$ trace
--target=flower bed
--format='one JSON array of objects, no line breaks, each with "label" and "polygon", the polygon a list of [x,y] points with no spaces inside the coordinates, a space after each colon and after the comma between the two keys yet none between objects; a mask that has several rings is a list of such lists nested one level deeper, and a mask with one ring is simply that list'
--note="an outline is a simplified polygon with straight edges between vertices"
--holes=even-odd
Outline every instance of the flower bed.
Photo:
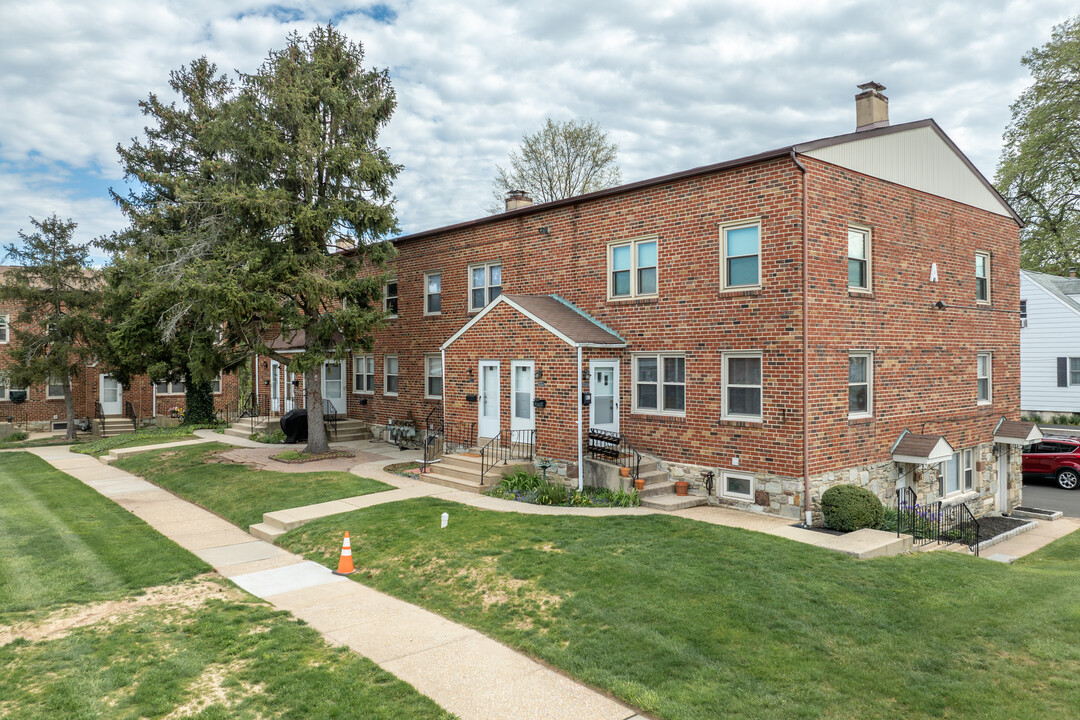
[{"label": "flower bed", "polygon": [[506,476],[486,494],[494,497],[539,505],[585,507],[636,507],[641,503],[636,489],[626,491],[585,486],[582,492],[568,488],[560,481],[548,482],[538,475],[519,469],[510,475]]}]

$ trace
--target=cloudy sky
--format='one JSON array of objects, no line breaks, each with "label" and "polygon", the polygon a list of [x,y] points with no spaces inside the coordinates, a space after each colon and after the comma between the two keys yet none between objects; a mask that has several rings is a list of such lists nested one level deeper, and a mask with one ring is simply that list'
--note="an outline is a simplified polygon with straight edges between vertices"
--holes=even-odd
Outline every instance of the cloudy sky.
[{"label": "cloudy sky", "polygon": [[910,0],[904,3],[844,0],[620,0],[513,2],[442,0],[390,0],[374,5],[333,0],[273,4],[235,0],[0,0],[0,244],[11,243],[30,218],[54,213],[77,220],[82,241],[122,227],[123,219],[108,198],[107,189],[124,187],[114,148],[142,132],[138,101],[153,92],[168,97],[168,72],[204,54],[224,70],[254,71],[271,48],[281,48],[288,31],[307,32],[316,23],[332,20],[353,40],[364,44],[368,65],[389,68],[400,106],[381,139],[404,169],[395,185],[400,226],[410,232],[479,217],[491,202],[491,177],[525,132],[534,132],[546,118],[597,120],[619,145],[624,182],[632,181],[853,130],[855,85],[872,79],[886,85],[894,124],[933,116],[988,178],[993,176],[1010,105],[1029,80],[1019,61],[1024,52],[1048,41],[1052,27],[1076,9],[1066,1]]}]

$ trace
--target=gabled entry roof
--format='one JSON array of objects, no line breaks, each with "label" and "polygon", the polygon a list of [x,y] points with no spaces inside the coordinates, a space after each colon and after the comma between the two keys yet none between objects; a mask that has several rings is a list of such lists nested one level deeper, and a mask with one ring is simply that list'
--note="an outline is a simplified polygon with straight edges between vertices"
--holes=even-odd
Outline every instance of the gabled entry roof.
[{"label": "gabled entry roof", "polygon": [[954,454],[954,449],[942,435],[924,435],[914,434],[905,428],[892,448],[892,459],[896,462],[912,463],[923,465],[939,463],[947,460]]},{"label": "gabled entry roof", "polygon": [[489,304],[445,342],[441,347],[443,351],[497,307],[505,304],[513,308],[573,347],[601,347],[620,348],[625,347],[625,341],[612,331],[567,301],[555,295],[515,295],[503,294]]},{"label": "gabled entry roof", "polygon": [[1044,437],[1042,431],[1036,423],[1024,421],[1011,421],[1002,416],[994,430],[994,442],[999,443],[1017,445],[1025,445],[1040,441]]}]

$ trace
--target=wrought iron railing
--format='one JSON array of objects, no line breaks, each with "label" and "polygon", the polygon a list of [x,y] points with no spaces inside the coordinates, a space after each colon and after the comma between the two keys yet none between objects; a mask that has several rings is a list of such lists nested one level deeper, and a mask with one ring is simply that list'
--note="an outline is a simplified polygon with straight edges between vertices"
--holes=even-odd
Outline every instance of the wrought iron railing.
[{"label": "wrought iron railing", "polygon": [[105,414],[102,406],[100,402],[95,402],[95,419],[98,419],[102,439],[106,436]]},{"label": "wrought iron railing", "polygon": [[500,463],[506,465],[510,459],[532,460],[534,456],[535,444],[535,430],[512,430],[507,433],[499,432],[480,449],[481,461],[481,470],[480,485],[484,486],[487,472],[491,470]]},{"label": "wrought iron railing", "polygon": [[620,467],[627,467],[632,478],[637,479],[640,474],[641,455],[632,445],[624,434],[593,429],[589,429],[588,434],[587,454],[591,457],[611,462]]},{"label": "wrought iron railing", "polygon": [[125,416],[132,421],[134,430],[138,431],[138,418],[133,405],[132,401],[125,401]]},{"label": "wrought iron railing", "polygon": [[336,409],[331,400],[323,399],[323,417],[324,425],[328,428],[334,439],[336,439],[338,434],[338,414]]},{"label": "wrought iron railing", "polygon": [[965,544],[974,555],[979,556],[980,532],[979,523],[969,508],[963,503],[945,505],[940,500],[922,504],[918,502],[916,493],[912,488],[904,487],[897,491],[897,535],[910,534],[916,547],[937,542],[948,544],[959,543]]}]

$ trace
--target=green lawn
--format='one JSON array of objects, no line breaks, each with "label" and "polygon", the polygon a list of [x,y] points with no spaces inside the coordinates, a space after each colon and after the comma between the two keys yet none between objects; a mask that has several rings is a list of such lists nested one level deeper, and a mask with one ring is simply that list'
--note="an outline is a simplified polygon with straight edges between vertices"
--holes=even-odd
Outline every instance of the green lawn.
[{"label": "green lawn", "polygon": [[393,489],[384,483],[343,472],[302,472],[288,473],[252,469],[242,465],[215,461],[215,454],[230,447],[216,442],[143,453],[116,462],[115,466],[144,478],[170,491],[218,514],[243,528],[262,521],[262,515],[267,512]]},{"label": "green lawn", "polygon": [[72,451],[97,457],[106,454],[113,449],[141,446],[195,439],[194,431],[209,426],[193,425],[172,427],[147,427],[137,430],[85,441],[78,445],[72,447]]},{"label": "green lawn", "polygon": [[[316,631],[238,590],[219,577],[197,576],[210,568],[109,500],[34,456],[21,453],[7,453],[0,457],[0,641],[0,715],[9,720],[63,720],[196,717],[202,720],[277,718],[348,718],[449,720],[452,716],[363,657],[325,644]],[[165,585],[156,592],[175,592],[185,602],[131,602],[143,588]]]},{"label": "green lawn", "polygon": [[168,583],[210,570],[208,566],[147,526],[135,516],[30,453],[4,453],[0,455],[0,625],[10,613],[51,607],[59,604],[106,599],[148,586]]},{"label": "green lawn", "polygon": [[[484,511],[426,498],[374,507],[309,523],[282,537],[278,544],[331,567],[337,562],[342,530],[350,530],[357,580],[478,629],[662,718],[1009,718],[1071,717],[1080,703],[1080,536],[1074,535],[1011,567],[946,551],[865,561],[774,537],[664,516],[594,518],[532,516]],[[449,528],[439,530],[440,513],[449,512]]]}]

